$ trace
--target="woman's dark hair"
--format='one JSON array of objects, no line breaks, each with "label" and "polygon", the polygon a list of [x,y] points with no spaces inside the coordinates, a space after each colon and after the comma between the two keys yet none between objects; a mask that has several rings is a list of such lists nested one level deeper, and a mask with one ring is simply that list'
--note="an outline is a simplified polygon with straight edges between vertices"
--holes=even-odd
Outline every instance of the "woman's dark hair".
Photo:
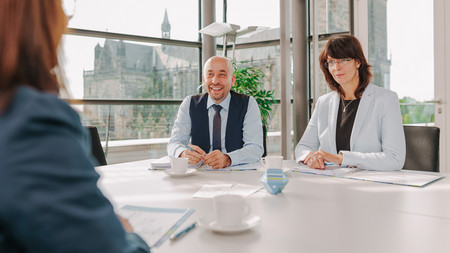
[{"label": "woman's dark hair", "polygon": [[19,85],[27,85],[41,91],[49,92],[57,94],[62,86],[58,81],[57,71],[59,71],[58,56],[58,46],[67,24],[67,18],[64,13],[61,0],[0,0],[0,7],[0,113],[6,108]]},{"label": "woman's dark hair", "polygon": [[351,58],[361,63],[358,69],[359,79],[359,83],[354,95],[356,98],[360,98],[363,92],[368,85],[371,79],[372,75],[370,70],[371,66],[368,64],[363,52],[361,45],[357,38],[351,35],[338,35],[330,38],[327,43],[324,47],[319,57],[320,66],[330,89],[336,91],[343,97],[345,96],[344,92],[339,83],[335,81],[328,68],[324,65],[327,61],[328,57],[331,57],[337,59]]}]

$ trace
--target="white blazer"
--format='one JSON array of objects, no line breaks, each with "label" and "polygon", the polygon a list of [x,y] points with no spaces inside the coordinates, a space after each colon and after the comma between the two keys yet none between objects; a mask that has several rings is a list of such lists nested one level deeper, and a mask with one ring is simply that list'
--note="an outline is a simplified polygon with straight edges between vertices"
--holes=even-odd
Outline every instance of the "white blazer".
[{"label": "white blazer", "polygon": [[[355,119],[350,139],[350,151],[340,151],[343,155],[342,166],[355,166],[358,168],[372,170],[401,170],[404,164],[406,151],[405,140],[398,96],[395,92],[369,84],[365,90],[361,98]],[[302,161],[311,151],[322,150],[333,154],[337,154],[336,145],[336,128],[340,97],[337,92],[332,92],[319,97],[314,111],[307,127],[302,137],[295,150],[295,154],[297,162]]]}]

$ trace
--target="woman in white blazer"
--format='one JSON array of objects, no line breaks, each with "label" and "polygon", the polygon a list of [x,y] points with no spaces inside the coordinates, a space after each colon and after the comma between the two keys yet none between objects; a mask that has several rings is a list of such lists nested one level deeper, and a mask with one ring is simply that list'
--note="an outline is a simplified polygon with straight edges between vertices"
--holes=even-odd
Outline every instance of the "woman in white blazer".
[{"label": "woman in white blazer", "polygon": [[371,78],[370,66],[366,60],[359,42],[353,35],[341,35],[330,38],[321,53],[319,58],[322,70],[329,86],[333,91],[320,97],[317,101],[312,117],[302,137],[295,150],[296,162],[302,162],[315,169],[325,169],[325,163],[332,163],[344,166],[372,170],[402,170],[405,158],[405,139],[398,97],[396,93],[369,83]]}]

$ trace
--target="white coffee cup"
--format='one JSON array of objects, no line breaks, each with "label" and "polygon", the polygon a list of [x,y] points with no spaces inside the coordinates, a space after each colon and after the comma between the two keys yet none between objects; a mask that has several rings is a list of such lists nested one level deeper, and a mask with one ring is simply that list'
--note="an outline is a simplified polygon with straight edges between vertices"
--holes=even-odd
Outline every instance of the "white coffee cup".
[{"label": "white coffee cup", "polygon": [[184,174],[187,172],[188,166],[188,158],[183,158],[177,157],[179,158],[171,158],[171,162],[172,172],[175,174]]},{"label": "white coffee cup", "polygon": [[264,171],[271,168],[280,169],[282,169],[283,161],[283,156],[266,156],[261,159],[261,163],[265,166]]},{"label": "white coffee cup", "polygon": [[251,210],[244,197],[240,195],[230,194],[224,195],[218,195],[213,198],[214,209],[216,217],[218,224],[224,227],[236,227],[242,225],[245,218],[249,215]]}]

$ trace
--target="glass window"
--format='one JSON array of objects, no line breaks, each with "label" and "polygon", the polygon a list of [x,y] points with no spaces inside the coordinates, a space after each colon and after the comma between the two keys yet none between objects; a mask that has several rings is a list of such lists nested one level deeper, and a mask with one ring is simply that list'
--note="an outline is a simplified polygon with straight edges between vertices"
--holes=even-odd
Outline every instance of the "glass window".
[{"label": "glass window", "polygon": [[152,158],[159,158],[168,154],[166,150],[167,145],[178,109],[179,105],[84,105],[82,111],[80,112],[83,125],[96,126],[103,146],[108,164]]},{"label": "glass window", "polygon": [[266,0],[262,2],[261,0],[227,0],[227,23],[235,24],[240,26],[242,30],[243,29],[249,26],[264,26],[270,28],[280,28],[280,5],[279,0]]},{"label": "glass window", "polygon": [[433,1],[413,0],[398,0],[394,1],[378,0],[369,0],[369,62],[373,67],[372,71],[374,75],[372,82],[377,85],[397,92],[400,100],[404,124],[416,123],[426,124],[434,121],[434,104],[423,103],[434,98],[434,66]]},{"label": "glass window", "polygon": [[[275,90],[274,97],[276,98],[280,98],[280,49],[279,44],[275,46],[261,47],[235,50],[235,61],[238,68],[243,68],[251,66],[262,70],[265,75],[264,84],[266,90]],[[267,138],[267,151],[269,155],[280,154],[281,152],[281,108],[279,104],[272,104],[272,116],[268,121],[267,129],[268,133]],[[229,56],[233,53],[229,52]]]},{"label": "glass window", "polygon": [[[349,4],[349,0],[317,0],[317,15],[318,25],[317,23],[318,34],[324,34],[344,32],[350,32]],[[312,25],[310,28],[310,35],[314,34],[313,33]],[[313,24],[313,20],[311,20],[310,24]],[[311,19],[313,18],[313,15],[310,15]]]},{"label": "glass window", "polygon": [[[199,17],[198,8],[199,0],[170,0],[160,1],[138,0],[79,0],[75,2],[73,14],[68,27],[108,32],[119,33],[184,40],[198,41],[198,21]],[[74,0],[65,0],[67,12],[71,11]]]},{"label": "glass window", "polygon": [[139,98],[166,99],[181,99],[188,95],[198,93],[199,77],[199,49],[196,48],[133,42],[117,40],[65,35],[63,41],[64,58],[63,63],[67,78],[67,84],[74,98],[133,99]]}]

